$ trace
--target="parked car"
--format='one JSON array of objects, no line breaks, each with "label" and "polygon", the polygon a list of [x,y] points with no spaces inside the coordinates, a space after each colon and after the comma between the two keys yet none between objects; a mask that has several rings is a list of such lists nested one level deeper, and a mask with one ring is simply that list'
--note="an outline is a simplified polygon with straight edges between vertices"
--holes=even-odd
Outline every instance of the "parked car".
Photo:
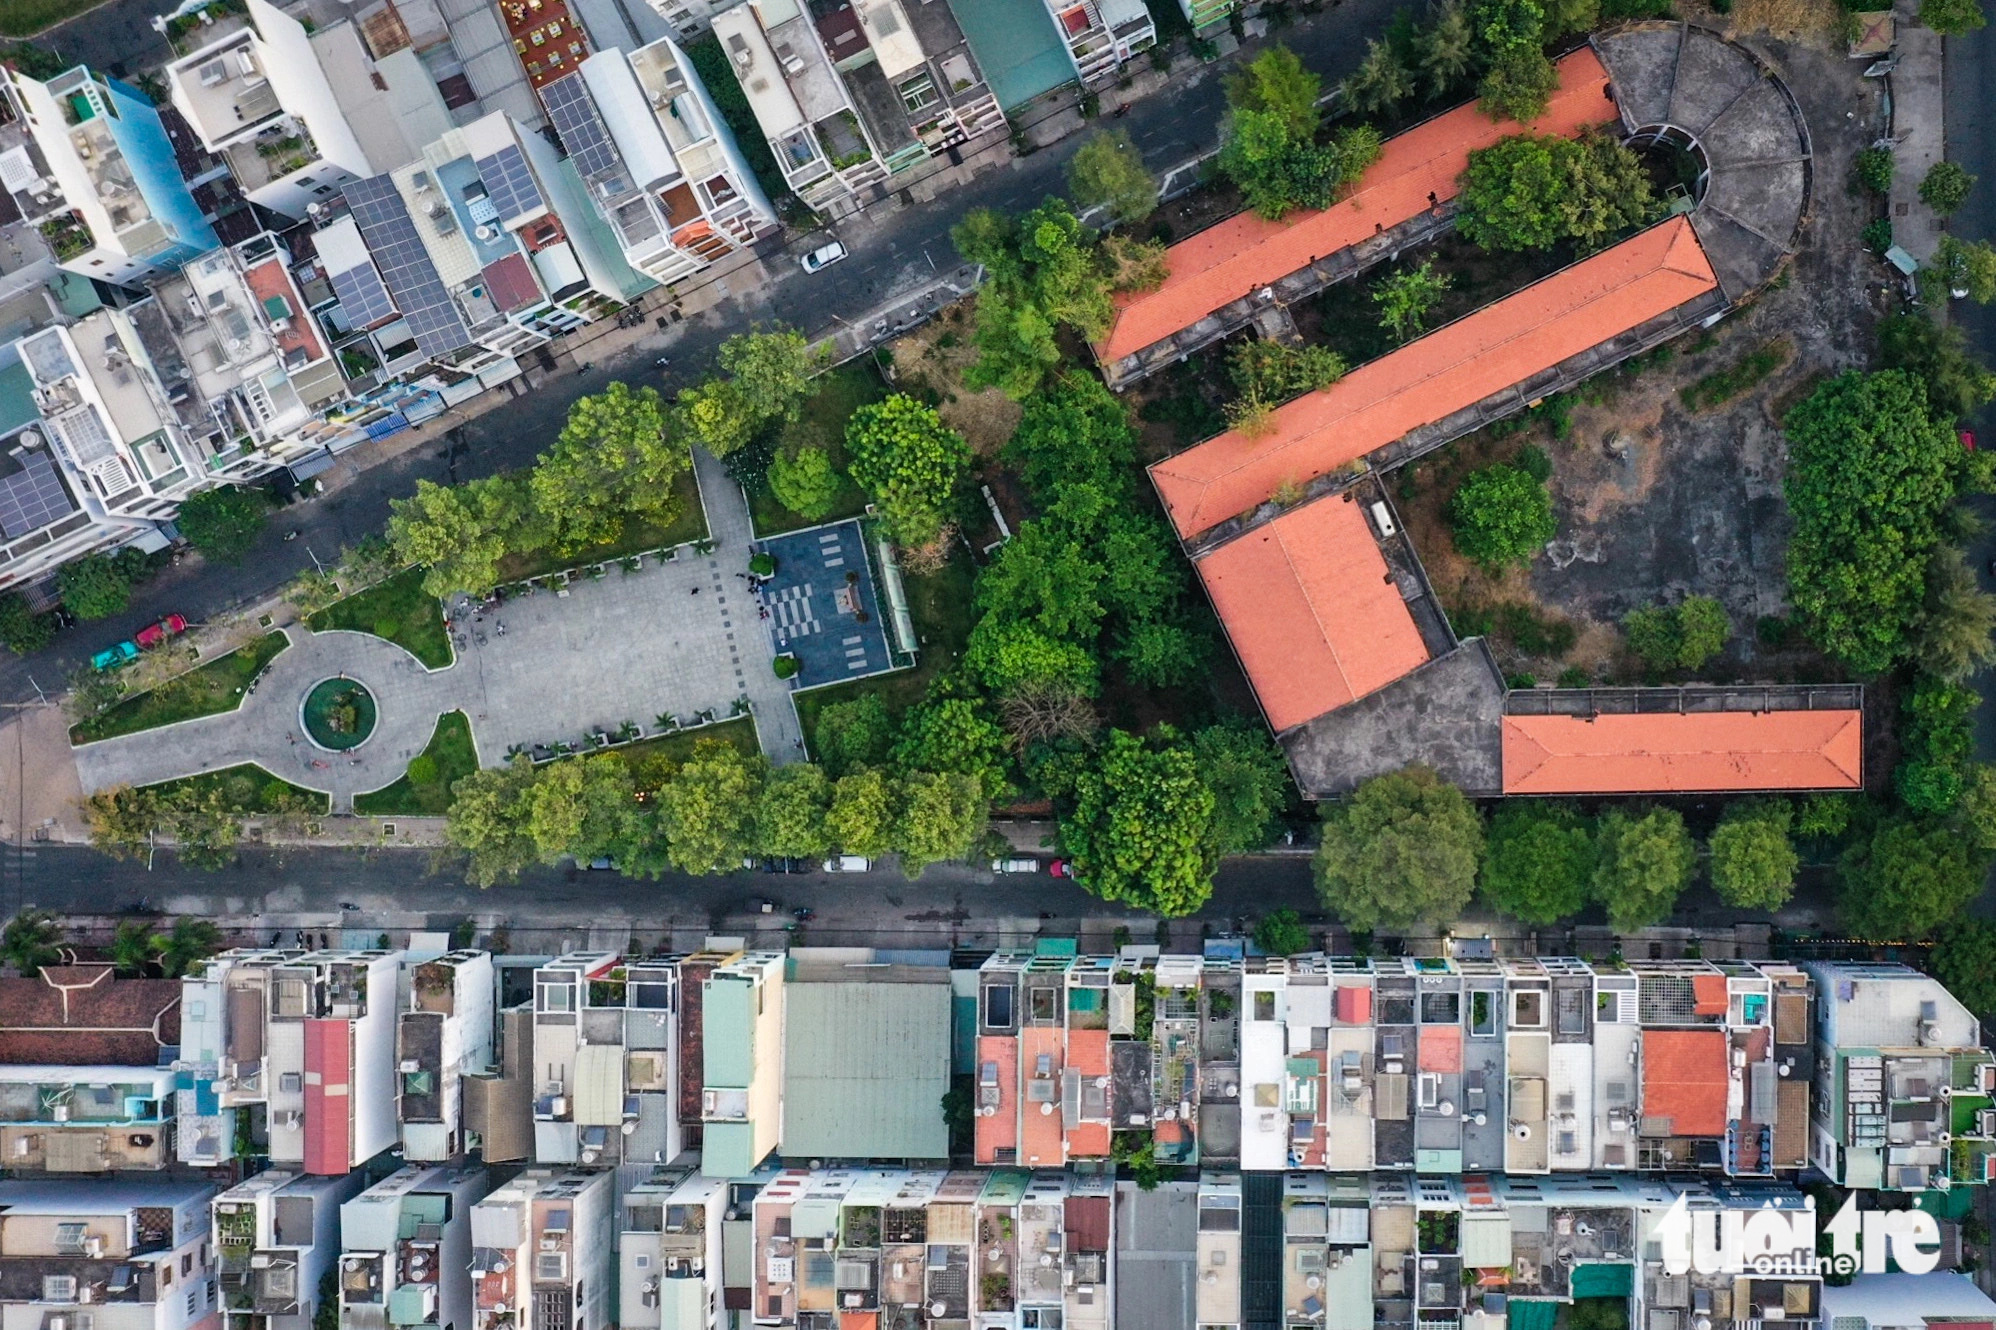
[{"label": "parked car", "polygon": [[92,655],[91,661],[93,668],[99,671],[107,671],[120,667],[137,659],[140,653],[137,645],[132,640],[127,640]]},{"label": "parked car", "polygon": [[847,251],[841,242],[833,240],[803,256],[800,264],[806,273],[815,273],[830,265],[847,257]]},{"label": "parked car", "polygon": [[873,865],[868,857],[854,855],[841,855],[826,859],[822,866],[826,873],[861,873],[870,871]]},{"label": "parked car", "polygon": [[1072,862],[1064,859],[1055,859],[1049,863],[1047,871],[1054,877],[1072,879],[1074,875]]},{"label": "parked car", "polygon": [[141,650],[151,650],[163,645],[173,637],[185,632],[188,626],[187,620],[180,614],[171,614],[136,632],[134,640]]},{"label": "parked car", "polygon": [[992,872],[1003,874],[1028,873],[1038,873],[1041,867],[1038,859],[1029,857],[1015,857],[992,860]]},{"label": "parked car", "polygon": [[1960,429],[1958,433],[1958,438],[1965,450],[1972,452],[1976,450],[1977,445],[1975,432],[1968,429]]}]

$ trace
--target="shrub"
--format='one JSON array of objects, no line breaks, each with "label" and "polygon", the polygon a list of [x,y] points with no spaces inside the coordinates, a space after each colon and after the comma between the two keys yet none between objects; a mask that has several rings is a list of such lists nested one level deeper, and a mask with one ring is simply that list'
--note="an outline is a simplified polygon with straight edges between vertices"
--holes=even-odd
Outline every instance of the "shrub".
[{"label": "shrub", "polygon": [[1931,167],[1919,186],[1919,197],[1939,216],[1946,217],[1958,210],[1964,204],[1978,178],[1953,161],[1939,161]]},{"label": "shrub", "polygon": [[774,675],[779,679],[789,679],[795,677],[798,673],[800,668],[798,660],[792,654],[775,657],[773,664]]},{"label": "shrub", "polygon": [[406,770],[406,778],[413,785],[434,785],[439,777],[439,766],[435,758],[427,754],[420,754],[410,761]]},{"label": "shrub", "polygon": [[1873,147],[1861,150],[1856,156],[1853,166],[1853,177],[1860,187],[1874,194],[1884,195],[1890,192],[1896,169],[1896,159],[1892,151],[1886,148]]},{"label": "shrub", "polygon": [[1866,224],[1861,233],[1861,241],[1868,250],[1881,255],[1891,248],[1895,240],[1891,219],[1884,217],[1874,219]]},{"label": "shrub", "polygon": [[1496,465],[1471,473],[1449,504],[1448,514],[1455,543],[1464,556],[1492,570],[1511,564],[1524,564],[1558,533],[1551,498],[1543,482],[1517,466]]}]

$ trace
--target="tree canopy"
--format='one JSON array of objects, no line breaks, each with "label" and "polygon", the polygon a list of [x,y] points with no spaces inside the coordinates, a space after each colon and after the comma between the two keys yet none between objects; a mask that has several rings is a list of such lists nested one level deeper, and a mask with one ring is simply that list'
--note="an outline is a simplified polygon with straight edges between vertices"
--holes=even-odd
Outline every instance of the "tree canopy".
[{"label": "tree canopy", "polygon": [[1697,848],[1678,811],[1656,807],[1641,815],[1618,808],[1605,813],[1598,824],[1594,896],[1608,911],[1610,925],[1617,933],[1631,933],[1667,919],[1696,868]]},{"label": "tree canopy", "polygon": [[1326,806],[1322,839],[1314,863],[1318,892],[1324,906],[1352,929],[1361,931],[1449,920],[1459,914],[1471,897],[1485,838],[1481,818],[1462,792],[1426,767],[1415,766],[1363,782],[1346,803]]},{"label": "tree canopy", "polygon": [[956,490],[968,468],[971,454],[964,437],[945,426],[934,409],[903,394],[893,394],[881,401],[865,404],[854,411],[847,424],[846,441],[853,480],[874,498],[889,535],[900,544],[921,545],[933,540],[941,529]]},{"label": "tree canopy", "polygon": [[1319,76],[1303,65],[1299,57],[1287,47],[1279,44],[1266,48],[1251,61],[1237,67],[1224,78],[1227,100],[1234,108],[1273,116],[1290,136],[1304,140],[1314,136],[1320,123],[1319,100],[1322,85]]},{"label": "tree canopy", "polygon": [[1571,804],[1532,800],[1504,800],[1490,821],[1478,880],[1484,900],[1491,907],[1531,925],[1551,925],[1579,913],[1590,900],[1596,858],[1592,827]]},{"label": "tree canopy", "polygon": [[1125,225],[1142,221],[1158,207],[1158,186],[1127,131],[1119,129],[1094,134],[1077,150],[1068,167],[1069,190],[1080,209],[1104,208],[1111,222]]},{"label": "tree canopy", "polygon": [[1279,820],[1289,800],[1291,786],[1286,759],[1262,726],[1235,720],[1207,727],[1193,734],[1192,746],[1200,774],[1216,797],[1210,842],[1215,856],[1246,854],[1266,848],[1277,829]]},{"label": "tree canopy", "polygon": [[1977,1016],[1986,1019],[1996,1014],[1996,926],[1984,920],[1964,919],[1955,922],[1942,932],[1935,945],[1930,958],[1931,972],[1949,992]]},{"label": "tree canopy", "polygon": [[1825,383],[1787,414],[1783,424],[1789,443],[1789,464],[1784,486],[1794,524],[1787,563],[1790,598],[1813,640],[1846,667],[1862,674],[1880,673],[1910,652],[1923,609],[1928,562],[1942,535],[1941,521],[1964,474],[1964,452],[1948,424],[1932,418],[1922,383],[1903,370],[1848,372]]},{"label": "tree canopy", "polygon": [[453,487],[418,479],[413,495],[390,501],[389,540],[402,561],[427,566],[423,587],[428,594],[442,598],[464,591],[483,593],[499,581],[499,564],[509,553],[544,542],[534,523],[527,488],[513,477],[491,476]]},{"label": "tree canopy", "polygon": [[269,501],[261,492],[243,487],[226,485],[198,493],[183,501],[175,517],[175,523],[191,545],[205,556],[230,565],[239,565],[267,524]]},{"label": "tree canopy", "polygon": [[1923,939],[1945,926],[1951,929],[1982,888],[1987,859],[1942,820],[1914,817],[1882,819],[1871,835],[1848,848],[1840,864],[1843,886],[1839,907],[1845,927],[1856,936],[1878,940]]},{"label": "tree canopy", "polygon": [[1612,138],[1594,134],[1580,140],[1519,133],[1470,154],[1459,184],[1457,227],[1473,244],[1492,250],[1544,249],[1570,239],[1584,249],[1598,248],[1622,232],[1651,220],[1657,207],[1647,174],[1633,152]]},{"label": "tree canopy", "polygon": [[1524,564],[1558,533],[1550,495],[1543,482],[1520,467],[1498,464],[1470,473],[1451,500],[1447,511],[1455,544],[1462,555],[1492,570],[1511,564]]},{"label": "tree canopy", "polygon": [[613,381],[603,392],[579,398],[571,405],[565,425],[552,448],[540,457],[527,482],[528,500],[535,515],[547,523],[553,545],[570,555],[620,536],[626,515],[642,517],[662,526],[677,517],[676,479],[691,467],[690,450],[658,391]]},{"label": "tree canopy", "polygon": [[57,587],[64,606],[79,619],[90,620],[105,618],[123,611],[128,606],[132,587],[148,566],[145,554],[135,549],[127,548],[111,554],[91,554],[63,565],[57,573]]},{"label": "tree canopy", "polygon": [[1096,896],[1174,918],[1195,912],[1210,898],[1212,863],[1209,852],[1215,803],[1214,794],[1201,777],[1194,751],[1167,728],[1148,741],[1122,730],[1111,731],[1096,760],[1079,773],[1071,807],[1060,819],[1061,842],[1073,859],[1076,880]]},{"label": "tree canopy", "polygon": [[1709,839],[1712,885],[1724,901],[1737,908],[1764,911],[1778,910],[1791,896],[1801,861],[1789,836],[1794,812],[1788,800],[1738,800],[1729,805]]}]

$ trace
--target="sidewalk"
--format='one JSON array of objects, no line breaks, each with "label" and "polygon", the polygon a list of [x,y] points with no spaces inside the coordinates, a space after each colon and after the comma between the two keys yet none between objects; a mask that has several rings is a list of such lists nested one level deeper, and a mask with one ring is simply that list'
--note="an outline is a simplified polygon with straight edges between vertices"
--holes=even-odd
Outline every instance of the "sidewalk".
[{"label": "sidewalk", "polygon": [[1895,8],[1897,66],[1888,77],[1892,110],[1891,133],[1895,143],[1896,170],[1888,204],[1894,242],[1923,264],[1930,263],[1944,231],[1943,222],[1919,198],[1918,189],[1928,170],[1944,157],[1945,114],[1943,38],[1917,22],[1918,0],[1899,0]]}]

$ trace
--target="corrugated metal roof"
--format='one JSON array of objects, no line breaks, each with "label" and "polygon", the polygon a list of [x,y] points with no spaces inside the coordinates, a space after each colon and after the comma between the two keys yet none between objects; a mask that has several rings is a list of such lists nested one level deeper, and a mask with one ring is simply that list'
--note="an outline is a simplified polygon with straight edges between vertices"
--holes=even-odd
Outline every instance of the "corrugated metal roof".
[{"label": "corrugated metal roof", "polygon": [[[782,1149],[786,1154],[855,1157],[939,1158],[948,1155],[948,1137],[940,1102],[948,1088],[950,992],[947,982],[915,983],[840,982],[791,984],[786,991]],[[711,1055],[716,1039],[710,1022],[707,1046]]]},{"label": "corrugated metal roof", "polygon": [[616,1126],[621,1124],[624,1092],[624,1051],[620,1044],[591,1044],[578,1048],[575,1061],[574,1120],[578,1125]]},{"label": "corrugated metal roof", "polygon": [[308,1174],[343,1175],[351,1170],[352,1068],[351,1022],[344,1020],[310,1020],[305,1023],[305,1134],[304,1169]]},{"label": "corrugated metal roof", "polygon": [[716,974],[706,982],[702,1009],[703,1081],[708,1088],[747,1089],[754,1071],[754,983],[744,976]]}]

